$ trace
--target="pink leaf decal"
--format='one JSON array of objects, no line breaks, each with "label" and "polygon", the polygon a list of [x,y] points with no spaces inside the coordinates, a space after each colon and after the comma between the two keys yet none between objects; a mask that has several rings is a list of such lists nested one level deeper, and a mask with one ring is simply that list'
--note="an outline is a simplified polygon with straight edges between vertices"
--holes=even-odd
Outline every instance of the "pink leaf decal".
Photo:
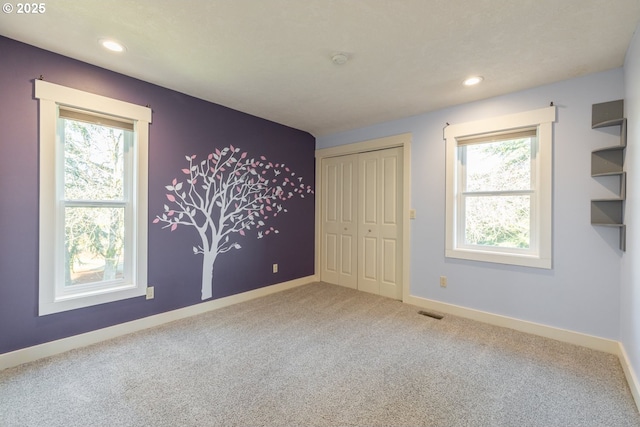
[{"label": "pink leaf decal", "polygon": [[271,206],[266,206],[266,210],[268,211],[272,211],[272,210]]},{"label": "pink leaf decal", "polygon": [[173,216],[175,212],[173,211],[175,210],[171,210],[167,213],[169,217],[170,216]]},{"label": "pink leaf decal", "polygon": [[266,230],[265,232],[265,236],[266,235],[270,233],[270,230]]},{"label": "pink leaf decal", "polygon": [[247,154],[247,152],[243,152],[241,156],[241,160],[242,159],[246,158]]},{"label": "pink leaf decal", "polygon": [[154,224],[159,222],[160,221],[159,218],[155,218],[153,221]]},{"label": "pink leaf decal", "polygon": [[195,159],[196,157],[196,155],[192,155],[191,158],[191,159]]},{"label": "pink leaf decal", "polygon": [[260,156],[260,159],[264,161],[265,159],[266,161],[266,157],[264,156]]},{"label": "pink leaf decal", "polygon": [[173,230],[177,229],[178,224],[174,223],[171,227],[170,231],[175,231]]},{"label": "pink leaf decal", "polygon": [[188,175],[189,173],[190,175],[190,170],[185,168],[181,170],[183,171],[182,172]]},{"label": "pink leaf decal", "polygon": [[213,158],[213,153],[212,153],[208,155],[208,160],[214,159]]},{"label": "pink leaf decal", "polygon": [[193,179],[192,184],[193,185],[195,185],[197,181],[197,179]]},{"label": "pink leaf decal", "polygon": [[172,202],[175,202],[176,201],[175,196],[174,196],[170,194],[166,194],[167,199]]},{"label": "pink leaf decal", "polygon": [[235,149],[233,145],[231,143],[230,147],[231,151],[234,151]]},{"label": "pink leaf decal", "polygon": [[240,235],[245,236],[245,234],[244,230],[240,230],[239,233]]},{"label": "pink leaf decal", "polygon": [[172,182],[172,185],[176,186],[175,185],[177,184],[177,180],[175,177]]}]

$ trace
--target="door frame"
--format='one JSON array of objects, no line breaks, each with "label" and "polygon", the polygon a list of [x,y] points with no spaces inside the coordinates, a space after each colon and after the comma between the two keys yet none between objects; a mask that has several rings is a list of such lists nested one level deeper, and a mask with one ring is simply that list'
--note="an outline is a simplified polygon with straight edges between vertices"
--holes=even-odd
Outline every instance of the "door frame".
[{"label": "door frame", "polygon": [[320,271],[322,248],[322,225],[321,206],[323,193],[322,182],[322,160],[328,158],[398,147],[403,148],[403,167],[402,188],[403,200],[401,210],[402,242],[402,301],[406,302],[410,295],[410,204],[411,200],[410,181],[411,146],[412,138],[411,132],[392,136],[369,140],[322,149],[315,150],[316,164],[316,175],[315,180],[316,184],[315,199],[315,255],[314,266],[315,276],[320,278]]}]

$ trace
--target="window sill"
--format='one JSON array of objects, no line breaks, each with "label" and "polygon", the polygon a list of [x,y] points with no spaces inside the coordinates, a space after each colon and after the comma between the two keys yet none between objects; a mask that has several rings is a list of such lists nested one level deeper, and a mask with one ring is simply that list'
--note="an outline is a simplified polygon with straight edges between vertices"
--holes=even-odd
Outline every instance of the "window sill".
[{"label": "window sill", "polygon": [[532,255],[505,253],[499,253],[488,251],[465,249],[447,249],[444,255],[448,258],[453,258],[484,262],[530,267],[537,268],[548,269],[552,269],[552,262],[551,258],[546,258]]},{"label": "window sill", "polygon": [[47,298],[47,301],[40,300],[39,309],[39,316],[57,313],[80,308],[86,307],[138,297],[146,295],[146,286],[137,286],[129,285],[124,287],[106,289],[68,296],[52,298]]}]

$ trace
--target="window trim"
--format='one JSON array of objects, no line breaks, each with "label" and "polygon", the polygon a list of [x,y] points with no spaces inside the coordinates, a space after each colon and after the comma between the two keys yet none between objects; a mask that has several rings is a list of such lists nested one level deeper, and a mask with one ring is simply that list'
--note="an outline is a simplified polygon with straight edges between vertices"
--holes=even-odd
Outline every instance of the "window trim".
[{"label": "window trim", "polygon": [[[145,295],[147,282],[148,136],[152,113],[149,108],[35,79],[35,98],[39,99],[40,180],[39,209],[39,301],[38,310],[39,316]],[[133,179],[134,225],[132,248],[134,263],[133,282],[125,285],[66,296],[57,294],[55,280],[64,262],[64,255],[55,249],[58,242],[64,239],[62,220],[58,203],[62,186],[58,182],[60,175],[56,170],[56,166],[63,154],[58,143],[58,106],[73,108],[121,118],[125,121],[135,121],[133,148],[134,175]]]},{"label": "window trim", "polygon": [[[555,122],[556,112],[555,105],[546,108],[447,126],[444,131],[444,137],[446,141],[446,202],[445,257],[548,269],[552,269],[552,148],[553,132],[552,123]],[[528,127],[537,127],[537,157],[534,162],[534,202],[537,206],[535,219],[533,218],[535,234],[531,236],[532,242],[537,242],[537,250],[532,253],[523,254],[520,250],[509,251],[502,248],[498,250],[473,248],[468,246],[462,247],[458,244],[459,224],[460,218],[458,200],[459,174],[458,141],[468,140],[476,136],[492,133],[501,133]]]}]

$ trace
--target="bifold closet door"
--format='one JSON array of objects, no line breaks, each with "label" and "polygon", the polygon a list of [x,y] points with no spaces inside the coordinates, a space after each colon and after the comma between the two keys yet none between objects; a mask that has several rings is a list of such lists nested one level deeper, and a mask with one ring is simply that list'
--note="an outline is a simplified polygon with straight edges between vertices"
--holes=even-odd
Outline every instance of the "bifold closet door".
[{"label": "bifold closet door", "polygon": [[357,289],[357,182],[358,178],[357,167],[358,154],[323,159],[321,172],[322,182],[321,217],[322,234],[321,239],[321,280],[331,283]]},{"label": "bifold closet door", "polygon": [[401,274],[402,270],[401,249],[402,248],[400,219],[402,210],[402,188],[401,184],[403,159],[401,147],[358,154],[358,169],[359,173],[358,186],[358,289],[396,299],[402,299]]}]

